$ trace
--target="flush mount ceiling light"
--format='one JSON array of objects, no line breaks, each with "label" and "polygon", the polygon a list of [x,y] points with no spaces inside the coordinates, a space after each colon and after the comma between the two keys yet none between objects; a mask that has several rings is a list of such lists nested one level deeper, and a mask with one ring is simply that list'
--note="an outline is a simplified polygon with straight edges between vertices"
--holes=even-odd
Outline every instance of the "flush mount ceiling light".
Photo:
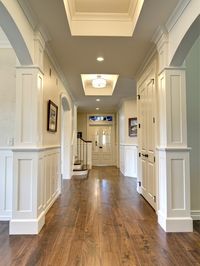
[{"label": "flush mount ceiling light", "polygon": [[92,80],[92,86],[95,88],[105,88],[107,83],[105,79],[100,76],[96,76],[98,77]]},{"label": "flush mount ceiling light", "polygon": [[100,102],[100,99],[96,99],[97,102]]},{"label": "flush mount ceiling light", "polygon": [[104,61],[104,58],[102,57],[97,57],[97,61],[100,62]]},{"label": "flush mount ceiling light", "polygon": [[101,109],[97,107],[96,110],[97,110]]}]

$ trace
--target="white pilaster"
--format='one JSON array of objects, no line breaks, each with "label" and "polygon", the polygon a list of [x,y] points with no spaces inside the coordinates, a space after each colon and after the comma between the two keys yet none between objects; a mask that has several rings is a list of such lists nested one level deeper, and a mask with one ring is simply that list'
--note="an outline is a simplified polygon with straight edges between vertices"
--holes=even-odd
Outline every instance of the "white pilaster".
[{"label": "white pilaster", "polygon": [[13,182],[12,215],[10,223],[10,234],[37,234],[41,229],[44,224],[44,217],[45,219],[43,208],[38,207],[39,202],[38,198],[42,183],[39,181],[42,176],[40,173],[40,155],[38,148],[42,145],[43,103],[43,75],[39,67],[35,66],[24,66],[16,68],[16,109],[15,144],[13,150]]},{"label": "white pilaster", "polygon": [[20,67],[17,67],[16,72],[16,122],[15,129],[16,127],[15,136],[15,146],[23,147],[27,147],[40,146],[42,142],[42,120],[43,114],[42,116],[43,111],[42,107],[43,93],[43,74],[37,66],[24,66]]},{"label": "white pilaster", "polygon": [[187,146],[186,107],[186,93],[185,70],[181,68],[164,68],[158,78],[159,113],[159,120],[160,144],[157,149],[158,151],[158,168],[159,190],[158,197],[159,195],[158,220],[160,224],[166,232],[191,232],[193,228],[192,220],[190,212],[190,191],[189,156],[190,150]]}]

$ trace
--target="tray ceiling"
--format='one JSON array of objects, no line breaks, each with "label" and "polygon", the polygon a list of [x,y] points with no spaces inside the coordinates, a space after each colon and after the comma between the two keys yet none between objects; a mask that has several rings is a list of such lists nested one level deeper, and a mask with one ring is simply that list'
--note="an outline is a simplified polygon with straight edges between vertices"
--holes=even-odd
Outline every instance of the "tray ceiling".
[{"label": "tray ceiling", "polygon": [[144,1],[145,0],[113,0],[109,1],[103,0],[63,0],[70,28],[71,34],[75,36],[124,36],[128,37],[132,36],[140,14]]}]

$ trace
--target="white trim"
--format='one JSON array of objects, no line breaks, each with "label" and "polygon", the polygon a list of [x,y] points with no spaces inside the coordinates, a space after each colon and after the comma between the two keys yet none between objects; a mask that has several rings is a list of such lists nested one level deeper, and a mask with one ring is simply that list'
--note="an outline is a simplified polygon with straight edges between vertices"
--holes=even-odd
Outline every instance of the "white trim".
[{"label": "white trim", "polygon": [[166,23],[166,27],[168,31],[169,32],[170,32],[179,19],[186,8],[191,1],[192,0],[180,0],[175,9],[174,10]]},{"label": "white trim", "polygon": [[200,210],[191,210],[191,216],[193,220],[200,220]]},{"label": "white trim", "polygon": [[172,151],[176,152],[180,152],[178,151],[182,152],[187,151],[191,151],[191,148],[189,147],[156,147],[156,150],[159,151],[167,151],[174,152]]},{"label": "white trim", "polygon": [[42,212],[38,218],[36,219],[24,219],[22,220],[14,219],[10,221],[9,234],[12,235],[34,235],[39,233],[45,223],[45,212]]},{"label": "white trim", "polygon": [[59,145],[51,145],[53,146],[49,146],[35,147],[18,147],[0,148],[0,150],[10,150],[14,152],[24,152],[22,151],[29,152],[38,152],[43,151],[56,149],[60,149],[62,147]]},{"label": "white trim", "polygon": [[191,217],[177,217],[173,218],[173,217],[168,218],[164,217],[158,210],[158,222],[162,228],[163,228],[165,232],[193,232],[193,221]]},{"label": "white trim", "polygon": [[13,49],[10,43],[10,42],[5,40],[5,41],[0,40],[0,49]]},{"label": "white trim", "polygon": [[138,144],[131,144],[121,143],[118,145],[123,146],[133,146],[138,147]]}]

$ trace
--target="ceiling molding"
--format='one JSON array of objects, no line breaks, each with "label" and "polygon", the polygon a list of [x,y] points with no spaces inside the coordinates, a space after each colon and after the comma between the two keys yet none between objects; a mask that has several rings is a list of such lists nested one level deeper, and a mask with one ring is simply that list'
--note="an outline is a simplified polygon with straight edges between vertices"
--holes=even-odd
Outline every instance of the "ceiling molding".
[{"label": "ceiling molding", "polygon": [[25,15],[28,21],[33,29],[34,30],[36,29],[38,25],[38,21],[39,21],[36,15],[33,11],[30,6],[27,2],[26,0],[17,0]]},{"label": "ceiling molding", "polygon": [[58,76],[62,82],[65,88],[65,89],[69,95],[73,102],[73,103],[77,103],[76,102],[69,88],[69,85],[65,77],[65,76],[57,62],[56,58],[50,46],[46,46],[45,49],[46,54],[47,54],[50,61],[52,65],[57,73]]},{"label": "ceiling molding", "polygon": [[139,79],[147,68],[156,56],[157,54],[157,50],[155,44],[146,55],[144,59],[142,64],[140,66],[136,74],[136,80],[140,80]]},{"label": "ceiling molding", "polygon": [[177,22],[180,17],[188,5],[191,1],[192,0],[180,0],[175,9],[174,10],[166,23],[166,27],[169,33],[171,31],[174,26]]}]

